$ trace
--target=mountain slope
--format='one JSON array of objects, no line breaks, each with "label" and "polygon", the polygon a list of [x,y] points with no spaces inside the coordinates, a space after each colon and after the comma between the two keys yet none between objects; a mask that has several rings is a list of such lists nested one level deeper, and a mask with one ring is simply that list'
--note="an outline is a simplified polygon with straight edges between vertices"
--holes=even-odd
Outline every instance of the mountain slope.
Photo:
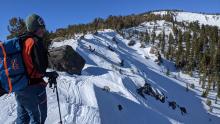
[{"label": "mountain slope", "polygon": [[175,20],[179,22],[192,22],[197,21],[201,24],[207,25],[216,26],[220,27],[220,15],[210,14],[205,14],[195,13],[187,12],[169,11],[160,11],[156,12],[152,12],[153,14],[158,15],[164,15],[168,14],[168,13],[173,15]]},{"label": "mountain slope", "polygon": [[[145,123],[164,123],[162,124],[171,123],[195,123],[208,124],[206,123],[216,124],[220,122],[219,114],[209,114],[202,103],[198,92],[195,91],[185,92],[185,83],[165,75],[163,71],[164,67],[158,65],[154,62],[155,56],[149,52],[151,46],[147,46],[147,48],[141,48],[139,43],[132,47],[127,46],[128,40],[124,39],[114,31],[110,30],[105,30],[96,35],[90,34],[85,35],[83,39],[78,38],[61,42],[54,43],[52,47],[56,47],[64,45],[70,45],[86,59],[86,65],[81,76],[71,75],[61,72],[58,81],[59,90],[61,102],[61,106],[63,121],[67,124],[77,123],[78,124],[87,124],[85,123],[96,124],[100,123],[107,124],[122,124]],[[16,104],[14,100],[14,94],[0,98],[1,104],[0,122],[8,124],[13,122],[16,117]],[[135,90],[144,84],[146,80],[152,85],[154,89],[164,93],[168,98],[166,102],[162,103],[154,98],[146,95],[146,99],[142,98]],[[58,123],[58,112],[55,93],[53,93],[51,89],[48,88],[48,117],[46,121],[47,124]],[[168,107],[167,101],[174,101],[181,106],[186,107],[188,113],[186,115],[182,116],[179,109],[173,110]],[[110,88],[110,92],[104,91],[102,90],[104,86],[108,86]],[[93,53],[89,50],[89,46],[96,49]],[[124,66],[120,66],[121,59],[124,60]],[[117,108],[120,104],[123,108],[121,111]],[[115,36],[118,44],[112,41]],[[114,51],[107,49],[110,45]],[[150,57],[150,59],[144,59],[145,55]],[[219,108],[216,108],[217,112],[219,112]],[[177,74],[174,70],[173,75]],[[169,66],[173,66],[171,62]]]},{"label": "mountain slope", "polygon": [[[205,99],[200,97],[202,93],[201,87],[198,83],[199,79],[195,77],[191,77],[180,72],[175,69],[173,62],[163,59],[163,65],[158,65],[155,61],[158,57],[150,52],[153,46],[149,44],[144,48],[140,48],[141,44],[135,36],[128,38],[128,34],[135,31],[152,33],[154,26],[155,28],[156,36],[164,30],[167,36],[172,30],[172,24],[163,20],[159,21],[145,22],[136,27],[125,29],[125,37],[123,37],[113,30],[104,30],[93,34],[89,33],[83,36],[78,34],[75,39],[66,40],[61,42],[54,42],[51,47],[58,47],[64,45],[69,45],[82,56],[86,60],[86,64],[80,76],[74,75],[70,75],[64,72],[59,72],[58,85],[58,89],[60,96],[62,119],[65,124],[137,124],[174,124],[178,123],[193,124],[197,123],[202,124],[219,124],[220,120],[220,101],[214,103],[216,92],[211,92],[208,97],[212,102],[213,109],[211,113]],[[0,98],[1,103],[0,106],[0,124],[13,124],[16,118],[16,104],[13,93]],[[218,16],[207,15],[184,12],[175,12],[178,21],[194,21],[198,20],[201,24],[206,24],[220,26]],[[48,96],[48,117],[45,124],[57,124],[59,121],[59,117],[56,99],[56,95],[51,88],[47,88]],[[145,99],[137,93],[137,89],[144,85],[146,81],[151,84],[153,91],[163,94],[167,97],[164,104],[148,94]],[[181,107],[186,107],[187,114],[182,115],[178,107],[174,110],[167,105],[171,101],[175,101]],[[194,84],[195,88],[186,93],[186,84]],[[133,46],[127,46],[131,40],[137,41]],[[165,11],[153,12],[156,14],[163,14]],[[171,74],[166,74],[168,68]],[[205,19],[208,16],[208,20]],[[158,43],[157,39],[155,42]]]},{"label": "mountain slope", "polygon": [[[185,83],[181,82],[166,76],[161,71],[163,69],[151,60],[146,60],[137,50],[140,44],[136,44],[132,49],[126,45],[129,42],[110,30],[108,31],[101,32],[97,35],[86,35],[85,39],[79,40],[76,49],[81,54],[83,50],[83,55],[90,63],[94,62],[92,67],[86,67],[82,74],[88,76],[85,80],[79,79],[83,81],[76,84],[82,89],[78,90],[83,93],[82,107],[87,105],[99,108],[99,115],[102,123],[133,123],[137,122],[166,123],[174,123],[178,122],[183,123],[208,123],[210,118],[213,124],[219,122],[219,118],[209,115],[203,107],[201,100],[197,98],[197,94],[193,92],[186,92],[184,86]],[[153,88],[158,89],[166,95],[170,101],[175,100],[178,104],[187,108],[188,114],[184,116],[181,115],[179,110],[173,110],[168,107],[167,103],[163,104],[151,97],[147,96],[147,100],[144,99],[136,93],[136,89],[144,84],[146,79],[155,87]],[[105,86],[109,86],[111,93],[100,90]],[[125,67],[120,67],[119,65],[120,59],[125,61]],[[89,45],[97,50],[92,53],[87,49]],[[120,103],[124,108],[121,112],[116,108]],[[116,36],[118,44],[112,43],[111,39]],[[113,52],[107,49],[110,44],[115,51]],[[86,52],[88,57],[84,56]],[[83,113],[79,116],[85,116]],[[149,47],[144,50],[148,51]],[[53,45],[58,46],[58,43]],[[83,121],[81,120],[77,122]]]}]

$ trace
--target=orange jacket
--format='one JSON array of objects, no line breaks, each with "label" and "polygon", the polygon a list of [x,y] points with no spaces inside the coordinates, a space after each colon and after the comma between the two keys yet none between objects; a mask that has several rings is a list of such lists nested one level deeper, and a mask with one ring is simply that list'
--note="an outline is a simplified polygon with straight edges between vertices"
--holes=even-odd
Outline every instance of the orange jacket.
[{"label": "orange jacket", "polygon": [[32,55],[34,44],[35,46],[36,41],[32,38],[29,38],[24,41],[26,42],[23,42],[23,49],[22,53],[25,65],[26,65],[27,72],[29,76],[29,78],[40,78],[42,79],[44,75],[45,74],[40,73],[36,67],[34,67],[34,64],[32,60],[33,59],[31,53]]}]

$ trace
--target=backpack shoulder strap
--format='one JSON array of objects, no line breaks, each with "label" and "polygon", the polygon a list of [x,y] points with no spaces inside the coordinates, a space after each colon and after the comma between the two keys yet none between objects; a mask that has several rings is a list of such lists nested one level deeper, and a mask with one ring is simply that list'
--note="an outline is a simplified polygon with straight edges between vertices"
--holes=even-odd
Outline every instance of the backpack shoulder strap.
[{"label": "backpack shoulder strap", "polygon": [[19,39],[20,44],[23,50],[23,42],[25,42],[28,38],[32,38],[34,41],[39,38],[35,35],[31,33],[30,33],[27,32],[23,34],[18,36],[17,38]]},{"label": "backpack shoulder strap", "polygon": [[21,35],[18,36],[18,40],[19,39],[22,41],[24,41],[28,38],[30,38],[34,36],[33,34],[26,32],[28,33],[25,33]]}]

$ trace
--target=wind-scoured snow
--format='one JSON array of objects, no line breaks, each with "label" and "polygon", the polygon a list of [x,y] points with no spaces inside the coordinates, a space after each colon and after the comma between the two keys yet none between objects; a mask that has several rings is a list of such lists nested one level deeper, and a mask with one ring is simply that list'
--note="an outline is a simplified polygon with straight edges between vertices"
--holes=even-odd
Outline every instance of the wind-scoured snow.
[{"label": "wind-scoured snow", "polygon": [[174,19],[176,19],[176,21],[181,22],[193,22],[197,21],[201,24],[207,25],[218,26],[220,29],[220,15],[208,14],[193,13],[189,12],[183,12],[167,11],[160,11],[156,12],[152,12],[153,14],[160,15],[164,15],[168,13],[172,13],[174,15]]},{"label": "wind-scoured snow", "polygon": [[[76,51],[86,60],[86,64],[82,72],[82,75],[70,75],[64,72],[59,72],[59,76],[57,80],[58,84],[58,89],[61,105],[62,120],[64,124],[176,124],[180,123],[189,124],[220,124],[220,100],[215,105],[214,100],[215,92],[211,92],[208,97],[212,100],[213,111],[209,112],[209,107],[205,104],[206,100],[201,98],[202,90],[197,77],[191,77],[176,70],[173,63],[163,58],[164,62],[161,66],[155,63],[156,55],[149,52],[153,45],[148,45],[144,48],[140,48],[141,44],[138,42],[133,46],[128,46],[129,40],[124,38],[113,30],[104,30],[94,34],[89,33],[84,35],[84,38],[80,37],[83,35],[77,35],[75,39],[66,40],[61,42],[54,42],[51,47],[58,47],[64,45],[70,45]],[[16,102],[13,94],[1,96],[0,99],[0,124],[14,124],[17,115],[16,112]],[[54,90],[47,87],[48,99],[48,116],[45,124],[57,124],[59,121],[59,113],[56,98],[56,94],[52,91]],[[166,30],[166,34],[172,32],[169,26],[170,22],[161,21],[153,22],[146,22],[137,27],[126,29],[127,33],[132,30],[144,31],[148,30],[149,34],[152,31],[153,25],[157,25],[156,35],[160,33],[162,29]],[[145,99],[137,93],[137,88],[141,88],[146,82],[150,83],[154,91],[167,96],[165,103],[162,103],[151,96],[145,95]],[[168,101],[175,101],[178,105],[186,108],[187,114],[182,115],[178,107],[174,110],[170,107],[168,107]],[[190,89],[188,93],[185,88],[187,83],[195,85],[195,89]],[[170,69],[170,76],[166,75],[166,70]],[[108,87],[109,91],[103,90],[105,86]],[[116,42],[111,40],[115,38]],[[121,64],[123,59],[123,67]],[[122,107],[120,111],[119,106]]]}]

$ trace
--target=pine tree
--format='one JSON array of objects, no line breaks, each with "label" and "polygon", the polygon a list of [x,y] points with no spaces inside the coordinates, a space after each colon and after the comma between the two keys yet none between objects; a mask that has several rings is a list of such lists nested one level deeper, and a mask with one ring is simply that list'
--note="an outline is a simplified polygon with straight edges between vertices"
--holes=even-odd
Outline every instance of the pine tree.
[{"label": "pine tree", "polygon": [[164,54],[165,50],[165,34],[164,29],[163,31],[159,36],[160,45],[162,54]]},{"label": "pine tree", "polygon": [[146,44],[146,38],[145,40],[146,34],[142,32],[140,32],[139,36],[140,34],[139,38],[141,45],[140,47],[143,48],[145,48]]},{"label": "pine tree", "polygon": [[[192,48],[194,48],[194,52],[195,64],[198,70],[199,66],[198,67],[200,59],[200,57],[199,59],[200,55],[200,48],[199,39],[196,34],[197,33],[194,33],[193,40],[194,47]],[[199,70],[199,72],[200,72],[200,71]]]},{"label": "pine tree", "polygon": [[211,74],[213,79],[212,89],[215,90],[217,84],[217,80],[218,78],[216,76],[217,68],[217,64],[218,64],[216,60],[217,59],[216,56],[217,50],[216,52],[217,48],[216,50],[217,47],[216,47],[218,44],[218,29],[217,27],[213,27],[210,32],[210,39],[211,41],[209,42],[210,46],[210,51],[211,63],[209,67],[211,73],[212,72],[212,74]]},{"label": "pine tree", "polygon": [[191,41],[191,36],[190,32],[185,32],[184,37],[186,45],[186,53],[185,51],[186,57],[185,55],[186,59],[187,63],[189,61],[188,58],[190,54],[191,43],[190,39]]},{"label": "pine tree", "polygon": [[190,45],[191,49],[189,59],[189,65],[188,63],[189,67],[189,71],[191,72],[189,72],[191,76],[193,70],[194,70],[196,66],[195,62],[196,63],[195,59],[196,61],[195,57],[196,59],[196,54],[195,56],[196,52],[197,38],[197,33],[194,32],[193,34],[191,46]]},{"label": "pine tree", "polygon": [[[194,53],[193,49],[192,49],[188,58],[189,59],[188,66],[188,71],[190,76],[194,75],[193,74],[193,71],[195,67],[194,65],[194,61],[193,54]],[[193,46],[192,45],[192,47],[193,47]]]},{"label": "pine tree", "polygon": [[148,30],[146,30],[144,40],[145,38],[145,42],[149,43],[150,39],[149,35]]},{"label": "pine tree", "polygon": [[[202,76],[202,88],[205,88],[206,82],[206,80],[209,75],[208,64],[209,66],[210,60],[209,54],[210,56],[210,54],[208,50],[206,50],[206,51],[203,55],[202,59],[200,63],[200,67],[202,72],[200,73],[204,74]],[[207,92],[209,91],[208,89]],[[208,83],[210,83],[209,81]]]},{"label": "pine tree", "polygon": [[218,40],[218,45],[216,55],[216,72],[217,82],[218,88],[217,93],[218,91],[217,95],[220,99],[220,37]]},{"label": "pine tree", "polygon": [[169,36],[168,44],[168,48],[167,55],[166,54],[167,59],[171,59],[172,61],[173,57],[173,52],[174,48],[173,47],[174,39],[172,33],[170,33]]},{"label": "pine tree", "polygon": [[156,31],[155,26],[154,28],[151,35],[151,42],[154,46],[156,36],[155,29]]},{"label": "pine tree", "polygon": [[20,17],[16,18],[18,17],[14,17],[9,20],[8,30],[10,33],[11,34],[7,36],[7,39],[11,39],[20,35],[26,32],[27,31],[25,23],[25,21],[21,18]]},{"label": "pine tree", "polygon": [[177,37],[178,39],[178,29],[173,23],[173,28],[172,29],[174,36],[175,44],[177,44],[177,39],[178,41]]},{"label": "pine tree", "polygon": [[209,72],[208,74],[208,85],[207,89],[210,90],[211,88],[211,86],[213,82],[213,78],[211,74]]},{"label": "pine tree", "polygon": [[204,54],[206,49],[205,45],[206,47],[205,41],[206,43],[205,39],[206,40],[205,28],[203,24],[202,26],[202,29],[200,31],[200,35],[198,39],[198,45],[196,49],[196,55],[198,56],[196,56],[199,63],[198,62],[199,68],[199,72],[200,74],[205,73],[205,68],[204,66],[206,62],[206,55]]},{"label": "pine tree", "polygon": [[176,55],[176,66],[179,67],[180,67],[181,62],[182,64],[182,58],[183,60],[182,55],[183,51],[182,40],[182,32],[180,29],[178,32],[178,49]]},{"label": "pine tree", "polygon": [[140,42],[145,42],[145,34],[142,32],[141,32],[138,34],[139,36],[138,35]]}]

